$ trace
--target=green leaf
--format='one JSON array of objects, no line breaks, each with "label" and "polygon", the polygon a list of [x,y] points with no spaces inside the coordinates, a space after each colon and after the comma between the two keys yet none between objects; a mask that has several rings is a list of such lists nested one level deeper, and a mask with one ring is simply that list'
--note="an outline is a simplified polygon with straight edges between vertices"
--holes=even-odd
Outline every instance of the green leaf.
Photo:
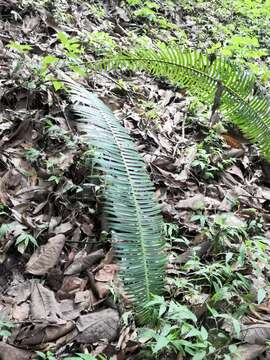
[{"label": "green leaf", "polygon": [[260,288],[257,293],[257,300],[258,304],[261,304],[266,297],[266,292],[264,288]]},{"label": "green leaf", "polygon": [[95,160],[101,170],[106,173],[106,189],[104,195],[104,209],[109,227],[112,233],[113,247],[120,266],[120,273],[126,292],[133,303],[137,312],[139,321],[146,322],[151,313],[151,309],[144,307],[154,294],[158,295],[162,293],[164,286],[166,256],[164,250],[164,241],[161,235],[163,226],[160,211],[160,207],[155,196],[154,187],[151,182],[144,163],[127,131],[120,123],[109,108],[93,94],[67,78],[67,82],[70,87],[74,104],[74,110],[78,117],[78,127],[85,135],[90,144],[97,148]]},{"label": "green leaf", "polygon": [[[107,70],[118,69],[128,69],[136,71],[144,71],[159,77],[165,77],[175,84],[188,89],[191,95],[196,96],[202,102],[212,106],[215,100],[218,86],[223,89],[220,95],[220,104],[219,109],[227,119],[239,126],[250,140],[257,144],[267,159],[270,159],[270,118],[269,114],[270,102],[268,98],[264,95],[264,90],[257,86],[256,79],[246,71],[243,71],[232,63],[222,58],[217,58],[213,60],[209,57],[198,52],[181,51],[175,47],[174,48],[161,44],[158,50],[145,48],[136,49],[127,54],[120,54],[95,63],[93,66],[98,69],[102,68]],[[243,40],[253,46],[257,46],[257,40],[253,38]],[[236,37],[234,41],[239,43],[244,41]]]},{"label": "green leaf", "polygon": [[166,348],[169,343],[169,340],[164,336],[157,336],[157,341],[154,347],[153,352],[156,353],[157,353],[162,349]]}]

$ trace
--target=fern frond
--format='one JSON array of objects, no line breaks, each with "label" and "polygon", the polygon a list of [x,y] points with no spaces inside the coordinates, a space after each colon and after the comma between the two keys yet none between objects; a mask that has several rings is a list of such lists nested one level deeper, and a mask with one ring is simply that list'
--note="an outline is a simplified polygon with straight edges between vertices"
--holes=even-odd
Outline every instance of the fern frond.
[{"label": "fern frond", "polygon": [[162,45],[159,50],[149,49],[139,49],[129,54],[118,55],[103,60],[95,66],[106,70],[121,69],[128,69],[136,71],[145,71],[156,76],[163,77],[182,87],[187,88],[192,95],[196,95],[202,102],[211,105],[214,103],[217,87],[220,83],[223,89],[221,96],[221,100],[219,109],[227,119],[239,126],[250,140],[258,145],[267,159],[270,159],[270,101],[256,85],[254,76],[245,71],[241,71],[231,63],[219,58],[212,61],[209,57],[198,52],[182,52],[178,49],[169,47]]},{"label": "fern frond", "polygon": [[78,117],[78,128],[84,132],[87,139],[96,149],[97,158],[95,160],[101,170],[105,172],[106,182],[106,188],[104,196],[104,208],[113,239],[113,246],[120,265],[120,275],[124,284],[124,289],[135,306],[141,322],[147,322],[147,311],[144,306],[152,294],[158,294],[162,293],[165,272],[164,267],[166,260],[164,249],[164,243],[161,236],[162,220],[160,213],[160,208],[156,200],[153,186],[147,173],[143,159],[139,155],[131,138],[126,130],[108,107],[93,94],[73,82],[69,82],[71,98],[74,103],[74,110]]}]

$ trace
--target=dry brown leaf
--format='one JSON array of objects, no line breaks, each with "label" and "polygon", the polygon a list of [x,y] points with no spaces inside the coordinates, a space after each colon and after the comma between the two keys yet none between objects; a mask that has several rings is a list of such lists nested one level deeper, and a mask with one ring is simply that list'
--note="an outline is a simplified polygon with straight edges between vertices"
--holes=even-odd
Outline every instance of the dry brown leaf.
[{"label": "dry brown leaf", "polygon": [[48,270],[52,268],[57,264],[65,242],[65,236],[62,234],[58,234],[48,240],[47,244],[42,246],[35,251],[29,260],[26,266],[26,272],[36,275],[45,275],[48,271]]},{"label": "dry brown leaf", "polygon": [[77,274],[85,270],[90,267],[95,263],[102,259],[104,256],[104,251],[101,249],[98,250],[86,256],[81,256],[77,258],[75,258],[74,262],[66,269],[64,274],[66,275],[70,275]]},{"label": "dry brown leaf", "polygon": [[18,332],[14,340],[14,344],[17,344],[21,346],[33,346],[41,344],[43,345],[47,342],[52,342],[70,332],[75,326],[74,322],[68,321],[63,324],[53,325],[49,325],[45,322],[41,324],[31,324],[27,326],[22,327]]},{"label": "dry brown leaf", "polygon": [[61,314],[60,304],[56,300],[54,292],[46,288],[42,285],[36,281],[32,283],[31,300],[31,316],[33,320],[41,320],[56,324],[61,323],[61,318],[62,312]]},{"label": "dry brown leaf", "polygon": [[72,230],[72,226],[73,227],[71,223],[69,222],[65,222],[67,223],[63,223],[56,227],[53,231],[55,234],[63,234],[67,233]]},{"label": "dry brown leaf", "polygon": [[35,355],[33,352],[27,351],[20,349],[19,349],[8,344],[3,342],[0,342],[0,360],[27,360],[34,359]]},{"label": "dry brown leaf", "polygon": [[197,210],[203,207],[212,208],[218,208],[220,205],[220,201],[213,198],[207,197],[201,194],[199,194],[192,197],[182,200],[178,201],[175,206],[178,209],[188,209]]},{"label": "dry brown leaf", "polygon": [[106,297],[106,296],[109,292],[109,285],[103,282],[101,282],[97,281],[96,284],[95,283],[99,296],[99,298],[102,299]]},{"label": "dry brown leaf", "polygon": [[235,336],[236,338],[249,344],[256,344],[263,345],[270,340],[270,323],[257,323],[253,324],[242,324],[241,327],[241,331],[239,336]]},{"label": "dry brown leaf", "polygon": [[68,276],[64,278],[63,283],[61,287],[57,293],[58,298],[62,300],[63,299],[73,298],[75,293],[78,291],[83,291],[86,285],[87,281],[87,280],[79,278],[79,277],[72,276]]},{"label": "dry brown leaf", "polygon": [[26,15],[23,21],[22,30],[25,34],[30,33],[39,23],[39,17],[31,17],[27,15]]},{"label": "dry brown leaf", "polygon": [[30,305],[27,303],[25,302],[19,305],[15,305],[12,310],[12,314],[13,318],[17,321],[23,321],[27,319],[28,319],[30,311]]},{"label": "dry brown leaf", "polygon": [[116,264],[107,264],[95,274],[95,280],[102,282],[108,282],[113,280],[118,267],[117,266]]},{"label": "dry brown leaf", "polygon": [[81,316],[80,317],[76,324],[79,334],[76,338],[76,342],[87,344],[95,342],[99,340],[104,339],[111,341],[117,336],[119,325],[119,315],[117,311],[112,309],[107,309]]},{"label": "dry brown leaf", "polygon": [[265,351],[266,347],[265,345],[247,344],[242,345],[238,346],[236,355],[234,353],[232,360],[255,360],[259,356]]}]

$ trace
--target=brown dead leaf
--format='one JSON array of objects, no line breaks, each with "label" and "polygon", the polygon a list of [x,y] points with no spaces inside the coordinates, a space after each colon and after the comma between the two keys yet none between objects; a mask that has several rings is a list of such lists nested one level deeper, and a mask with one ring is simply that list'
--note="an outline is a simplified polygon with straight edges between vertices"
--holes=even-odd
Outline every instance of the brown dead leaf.
[{"label": "brown dead leaf", "polygon": [[79,278],[80,277],[70,276],[66,276],[63,281],[63,283],[61,287],[57,293],[58,298],[61,299],[66,299],[73,298],[75,293],[78,291],[83,291],[86,285],[87,281],[87,280]]},{"label": "brown dead leaf", "polygon": [[86,256],[82,256],[75,258],[74,262],[66,269],[64,274],[66,275],[70,275],[77,274],[87,269],[100,260],[104,257],[104,251],[100,249]]},{"label": "brown dead leaf", "polygon": [[242,324],[241,327],[241,331],[239,336],[238,337],[235,333],[234,337],[249,344],[253,344],[264,345],[270,340],[270,323],[255,323],[251,324]]},{"label": "brown dead leaf", "polygon": [[109,285],[103,282],[101,282],[97,281],[95,285],[99,295],[99,298],[102,299],[106,297],[109,292]]},{"label": "brown dead leaf", "polygon": [[34,320],[41,320],[56,324],[61,323],[61,313],[60,304],[56,300],[54,292],[46,288],[42,285],[36,281],[32,282],[31,301],[31,318]]},{"label": "brown dead leaf", "polygon": [[12,310],[12,314],[13,318],[17,321],[24,321],[28,319],[30,311],[30,305],[27,303],[25,302],[19,305],[15,305]]},{"label": "brown dead leaf", "polygon": [[36,275],[43,275],[47,273],[49,269],[53,268],[57,264],[65,242],[65,235],[59,234],[49,239],[47,243],[36,250],[31,257],[26,265],[26,272]]},{"label": "brown dead leaf", "polygon": [[208,208],[216,208],[220,206],[220,201],[209,197],[207,197],[201,194],[199,194],[192,197],[182,200],[178,201],[175,206],[178,209],[188,209],[197,210],[203,207],[203,208],[207,207]]},{"label": "brown dead leaf", "polygon": [[0,342],[0,360],[27,360],[34,359],[35,355],[33,352],[27,351],[20,349],[19,349],[8,344],[3,342]]},{"label": "brown dead leaf", "polygon": [[76,342],[87,344],[95,342],[99,340],[104,339],[111,341],[117,336],[119,325],[119,315],[117,311],[109,308],[107,309],[85,315],[81,315],[76,324],[79,334],[76,338]]},{"label": "brown dead leaf", "polygon": [[116,272],[118,268],[116,264],[107,264],[95,274],[95,280],[102,282],[108,282],[113,280]]},{"label": "brown dead leaf", "polygon": [[53,232],[56,234],[65,234],[72,230],[72,226],[73,227],[71,223],[69,222],[65,222],[67,223],[63,223],[56,227]]},{"label": "brown dead leaf", "polygon": [[26,34],[30,33],[39,23],[39,17],[34,16],[36,17],[25,16],[22,27],[22,31]]},{"label": "brown dead leaf", "polygon": [[255,360],[259,356],[266,350],[266,346],[264,345],[248,344],[244,344],[237,347],[237,353],[233,355],[232,360]]},{"label": "brown dead leaf", "polygon": [[19,330],[13,342],[14,344],[27,347],[29,346],[33,347],[33,346],[42,344],[43,346],[47,342],[51,342],[65,335],[74,329],[75,325],[73,321],[68,321],[63,324],[49,325],[45,322],[41,324],[31,324],[26,326],[22,326]]}]

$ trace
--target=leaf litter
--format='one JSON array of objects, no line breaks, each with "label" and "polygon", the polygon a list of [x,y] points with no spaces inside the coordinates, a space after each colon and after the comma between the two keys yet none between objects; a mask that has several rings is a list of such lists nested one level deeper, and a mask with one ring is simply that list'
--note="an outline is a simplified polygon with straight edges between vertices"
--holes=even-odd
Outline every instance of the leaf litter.
[{"label": "leaf litter", "polygon": [[[42,6],[13,1],[0,2],[0,70],[1,74],[0,107],[0,200],[1,204],[0,257],[0,318],[17,324],[10,338],[0,343],[0,358],[4,360],[35,358],[33,351],[53,350],[60,357],[86,349],[96,355],[100,352],[118,354],[116,359],[131,358],[141,345],[136,341],[136,330],[133,323],[120,327],[120,315],[111,294],[113,288],[125,297],[117,278],[117,266],[111,261],[101,261],[111,251],[109,241],[100,242],[101,229],[106,231],[106,225],[101,224],[97,184],[92,184],[89,189],[81,185],[86,182],[86,165],[78,160],[84,156],[84,147],[75,135],[68,115],[69,111],[65,97],[54,92],[50,86],[46,87],[27,65],[30,60],[37,66],[40,57],[49,53],[63,55],[55,34],[62,31],[80,36],[90,31],[106,32],[124,48],[130,43],[129,32],[147,31],[153,39],[167,40],[175,30],[150,33],[152,26],[135,18],[128,7],[108,1],[104,19],[97,17],[86,3],[66,5],[68,11],[73,13],[74,22],[63,20],[54,6],[51,13]],[[260,159],[255,149],[233,129],[218,138],[219,145],[224,151],[213,157],[210,148],[204,159],[199,143],[208,141],[207,112],[199,106],[193,111],[193,100],[183,91],[143,75],[139,77],[126,77],[128,90],[120,89],[115,79],[98,75],[88,83],[119,116],[133,137],[148,167],[155,184],[165,220],[170,224],[177,224],[185,241],[179,242],[178,235],[171,238],[168,278],[191,279],[193,256],[207,266],[219,259],[220,251],[231,251],[244,245],[243,239],[236,233],[226,235],[223,249],[215,249],[215,227],[227,226],[233,230],[258,225],[264,232],[265,251],[269,254],[269,192],[269,164]],[[255,296],[253,300],[254,309],[240,319],[240,331],[237,335],[229,325],[227,329],[229,335],[242,343],[239,348],[242,359],[254,359],[266,351],[265,345],[270,339],[268,305],[268,292],[261,293],[260,304]],[[177,297],[191,306],[200,319],[205,318],[212,296],[208,285],[202,284],[202,293],[192,296],[181,290]],[[181,29],[189,34],[189,46],[195,47],[201,32],[186,10],[172,14],[166,9],[167,13]],[[266,265],[258,259],[253,259],[250,249],[246,254],[261,270],[262,282],[257,281],[259,276],[239,263],[233,265],[247,276],[254,277],[255,295],[261,286],[268,286]],[[34,57],[16,52],[6,46],[13,41],[31,45]],[[86,56],[87,62],[98,55],[92,49]],[[25,234],[20,248],[15,244],[20,234]],[[206,218],[211,223],[206,230],[202,225]],[[101,53],[106,50],[99,43]],[[25,62],[20,61],[23,55]]]}]

